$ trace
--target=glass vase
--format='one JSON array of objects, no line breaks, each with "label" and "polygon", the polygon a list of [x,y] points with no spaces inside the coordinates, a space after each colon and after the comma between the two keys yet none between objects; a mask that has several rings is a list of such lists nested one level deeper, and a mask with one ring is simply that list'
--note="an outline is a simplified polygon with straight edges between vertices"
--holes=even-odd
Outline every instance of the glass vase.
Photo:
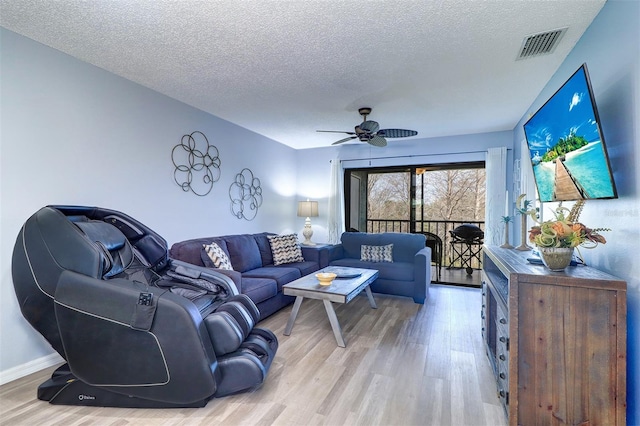
[{"label": "glass vase", "polygon": [[539,252],[543,263],[546,267],[552,271],[563,271],[570,263],[572,259],[574,248],[554,247],[538,247]]}]

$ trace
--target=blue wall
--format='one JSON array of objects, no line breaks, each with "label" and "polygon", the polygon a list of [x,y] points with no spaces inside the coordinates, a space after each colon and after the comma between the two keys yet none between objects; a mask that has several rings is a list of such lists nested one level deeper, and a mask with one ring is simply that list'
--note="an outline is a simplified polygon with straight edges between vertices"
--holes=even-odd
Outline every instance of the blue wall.
[{"label": "blue wall", "polygon": [[588,264],[627,281],[628,324],[627,415],[628,425],[640,425],[640,263],[637,255],[640,238],[640,137],[639,133],[640,99],[640,2],[609,0],[514,130],[514,146],[520,151],[520,142],[524,139],[523,124],[572,74],[583,62],[587,64],[619,196],[617,200],[592,200],[587,202],[580,220],[592,227],[607,227],[613,230],[605,233],[608,243],[595,249],[581,251]]},{"label": "blue wall", "polygon": [[[1,97],[2,125],[0,131],[0,329],[0,379],[4,380],[25,364],[42,367],[38,360],[52,353],[51,348],[21,317],[13,291],[10,269],[10,261],[16,236],[24,221],[39,208],[48,204],[96,205],[123,211],[138,219],[165,237],[170,244],[186,238],[258,231],[286,232],[301,229],[296,216],[296,189],[295,150],[165,96],[7,30],[1,29]],[[220,152],[221,174],[208,196],[200,197],[184,191],[174,182],[171,152],[183,136],[196,130],[203,131]],[[263,203],[253,221],[239,220],[231,214],[229,189],[235,177],[244,168],[250,168],[261,181]]]}]

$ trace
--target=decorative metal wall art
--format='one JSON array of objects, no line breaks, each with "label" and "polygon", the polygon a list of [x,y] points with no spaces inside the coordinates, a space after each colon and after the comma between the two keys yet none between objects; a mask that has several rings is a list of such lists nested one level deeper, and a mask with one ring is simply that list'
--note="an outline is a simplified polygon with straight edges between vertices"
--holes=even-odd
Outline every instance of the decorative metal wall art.
[{"label": "decorative metal wall art", "polygon": [[250,169],[245,168],[235,176],[235,180],[231,185],[229,189],[229,194],[231,202],[231,211],[233,215],[239,219],[244,219],[250,221],[256,217],[258,210],[263,201],[261,184],[259,179],[255,177]]},{"label": "decorative metal wall art", "polygon": [[172,150],[172,161],[174,165],[174,181],[186,192],[190,191],[199,196],[205,196],[211,191],[213,184],[219,180],[221,172],[220,170],[221,162],[218,149],[213,145],[209,144],[207,137],[201,131],[194,131],[193,133],[183,136],[180,144],[176,145]]}]

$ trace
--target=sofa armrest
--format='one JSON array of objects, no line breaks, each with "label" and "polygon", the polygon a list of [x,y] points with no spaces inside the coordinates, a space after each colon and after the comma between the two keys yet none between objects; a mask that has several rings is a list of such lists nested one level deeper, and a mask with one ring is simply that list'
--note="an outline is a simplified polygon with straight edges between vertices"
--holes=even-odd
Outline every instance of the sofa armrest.
[{"label": "sofa armrest", "polygon": [[319,249],[315,247],[303,246],[301,244],[301,250],[305,261],[311,261],[313,262],[320,263],[320,251]]},{"label": "sofa armrest", "polygon": [[425,247],[416,253],[414,260],[414,274],[416,285],[414,300],[420,300],[424,301],[428,297],[428,293],[431,279],[431,250],[429,247]]},{"label": "sofa armrest", "polygon": [[329,260],[329,256],[328,251],[331,246],[329,245],[321,245],[319,246],[301,246],[303,256],[306,261],[312,261],[317,263],[320,269],[328,266]]},{"label": "sofa armrest", "polygon": [[329,263],[335,260],[344,258],[344,249],[342,244],[338,244],[330,246],[327,248],[328,258],[328,263]]}]

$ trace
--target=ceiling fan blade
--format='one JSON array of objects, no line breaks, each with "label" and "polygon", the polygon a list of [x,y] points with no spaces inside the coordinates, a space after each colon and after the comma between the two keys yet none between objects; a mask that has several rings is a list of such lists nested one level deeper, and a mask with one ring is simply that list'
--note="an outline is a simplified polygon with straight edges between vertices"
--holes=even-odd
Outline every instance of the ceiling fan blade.
[{"label": "ceiling fan blade", "polygon": [[374,133],[378,131],[379,127],[379,125],[377,122],[368,120],[369,121],[365,121],[359,125],[360,129],[366,132]]},{"label": "ceiling fan blade", "polygon": [[334,145],[335,145],[343,143],[351,140],[356,139],[356,136],[351,136],[337,141],[331,144]]},{"label": "ceiling fan blade", "polygon": [[386,139],[378,135],[376,135],[367,141],[371,145],[379,147],[383,147],[387,145],[387,143]]},{"label": "ceiling fan blade", "polygon": [[336,131],[320,130],[316,130],[316,132],[336,133],[342,133],[351,135],[355,135],[356,134],[355,132],[345,131]]},{"label": "ceiling fan blade", "polygon": [[404,129],[382,129],[378,131],[378,135],[389,138],[398,138],[409,137],[417,135],[418,133],[417,131]]}]

